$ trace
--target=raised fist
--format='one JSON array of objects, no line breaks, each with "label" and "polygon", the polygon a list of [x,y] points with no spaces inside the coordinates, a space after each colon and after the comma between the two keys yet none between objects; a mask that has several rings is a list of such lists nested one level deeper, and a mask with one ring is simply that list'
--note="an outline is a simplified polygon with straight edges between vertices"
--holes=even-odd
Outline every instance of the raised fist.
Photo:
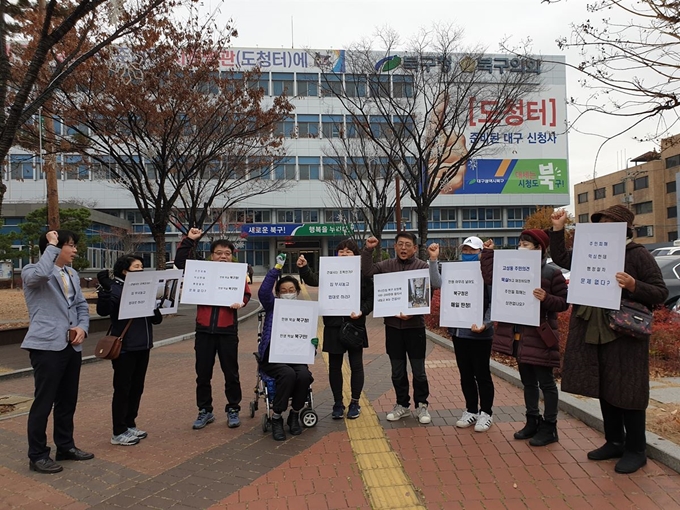
[{"label": "raised fist", "polygon": [[377,247],[379,243],[379,241],[376,237],[372,236],[368,237],[365,242],[365,247],[368,249],[373,249]]},{"label": "raised fist", "polygon": [[109,275],[109,270],[103,270],[98,272],[96,276],[99,284],[104,290],[109,291],[113,282]]},{"label": "raised fist", "polygon": [[300,255],[298,258],[296,263],[298,268],[301,268],[307,266],[308,263],[305,258],[304,255]]},{"label": "raised fist", "polygon": [[279,270],[283,268],[284,264],[285,264],[287,255],[285,253],[281,253],[277,255],[275,268]]}]

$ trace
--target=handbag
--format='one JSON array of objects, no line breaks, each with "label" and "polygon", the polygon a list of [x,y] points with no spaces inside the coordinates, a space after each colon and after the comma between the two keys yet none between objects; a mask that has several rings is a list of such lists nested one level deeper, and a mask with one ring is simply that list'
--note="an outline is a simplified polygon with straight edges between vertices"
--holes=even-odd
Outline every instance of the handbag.
[{"label": "handbag", "polygon": [[364,340],[366,335],[366,327],[358,326],[350,322],[344,322],[340,330],[340,334],[339,336],[340,342],[346,349],[353,349],[362,348],[364,344]]},{"label": "handbag", "polygon": [[127,332],[132,322],[130,318],[123,331],[120,336],[111,335],[107,335],[101,338],[98,342],[95,349],[95,356],[102,359],[114,360],[118,358],[121,351],[123,338]]},{"label": "handbag", "polygon": [[538,332],[541,338],[547,347],[551,348],[556,346],[560,343],[557,335],[553,329],[546,320],[538,328]]},{"label": "handbag", "polygon": [[653,314],[645,305],[626,299],[621,300],[620,310],[608,310],[607,313],[610,329],[621,334],[637,338],[644,339],[651,335],[652,331]]}]

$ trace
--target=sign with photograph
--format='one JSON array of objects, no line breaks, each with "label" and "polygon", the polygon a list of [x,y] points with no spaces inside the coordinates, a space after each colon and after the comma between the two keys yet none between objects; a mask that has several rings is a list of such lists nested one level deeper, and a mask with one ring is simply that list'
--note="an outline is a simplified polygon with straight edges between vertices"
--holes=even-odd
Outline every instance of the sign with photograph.
[{"label": "sign with photograph", "polygon": [[118,319],[125,319],[143,317],[149,317],[153,315],[156,299],[157,276],[155,271],[129,271],[126,275],[121,297]]},{"label": "sign with photograph", "polygon": [[155,308],[159,309],[162,315],[176,314],[179,304],[179,300],[183,271],[178,269],[172,270],[156,271],[157,280]]},{"label": "sign with photograph", "polygon": [[374,308],[373,313],[374,317],[382,317],[395,316],[400,314],[409,315],[425,315],[430,313],[430,285],[429,268],[420,270],[404,271],[374,275]]}]

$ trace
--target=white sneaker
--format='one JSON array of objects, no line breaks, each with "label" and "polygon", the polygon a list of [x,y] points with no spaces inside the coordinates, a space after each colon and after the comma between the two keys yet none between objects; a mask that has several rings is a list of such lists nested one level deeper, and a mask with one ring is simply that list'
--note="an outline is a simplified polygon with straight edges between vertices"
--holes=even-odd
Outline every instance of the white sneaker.
[{"label": "white sneaker", "polygon": [[478,415],[465,411],[461,417],[456,423],[456,427],[461,428],[467,428],[476,423],[478,419]]},{"label": "white sneaker", "polygon": [[386,419],[389,421],[397,421],[409,414],[409,409],[398,404],[396,404],[391,412],[387,413]]},{"label": "white sneaker", "polygon": [[129,430],[121,434],[112,436],[111,441],[110,441],[112,445],[119,445],[126,446],[135,445],[140,442],[140,438],[132,434]]},{"label": "white sneaker", "polygon": [[427,404],[420,403],[416,410],[416,414],[420,424],[427,424],[431,423],[431,417],[429,413]]},{"label": "white sneaker", "polygon": [[485,432],[489,430],[493,423],[493,417],[482,411],[479,415],[476,422],[474,429],[477,432]]},{"label": "white sneaker", "polygon": [[148,433],[135,427],[131,427],[127,429],[131,434],[139,438],[140,440],[146,438],[148,435]]}]

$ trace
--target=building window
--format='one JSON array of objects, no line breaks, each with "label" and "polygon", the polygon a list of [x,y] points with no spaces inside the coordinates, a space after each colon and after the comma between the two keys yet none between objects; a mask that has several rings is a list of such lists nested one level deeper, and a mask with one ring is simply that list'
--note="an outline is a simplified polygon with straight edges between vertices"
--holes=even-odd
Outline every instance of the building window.
[{"label": "building window", "polygon": [[[62,157],[63,173],[66,179],[73,180],[87,180],[89,177],[89,169],[86,163],[80,155],[63,155]],[[155,179],[155,175],[150,175],[150,178]]]},{"label": "building window", "polygon": [[643,226],[635,228],[636,236],[639,237],[653,237],[653,226]]},{"label": "building window", "polygon": [[447,228],[445,229],[453,228],[457,228],[456,219],[456,210],[453,208],[435,208],[429,210],[428,217],[428,224],[429,228],[436,229]]},{"label": "building window", "polygon": [[672,242],[678,239],[678,231],[672,231],[668,232],[668,242]]},{"label": "building window", "polygon": [[248,163],[249,172],[251,178],[256,179],[269,180],[271,175],[271,170],[269,161],[264,158],[250,157]]},{"label": "building window", "polygon": [[374,138],[386,138],[389,131],[389,121],[385,116],[374,115],[370,117],[370,124],[371,136]]},{"label": "building window", "polygon": [[677,216],[677,206],[667,207],[667,218],[676,218]]},{"label": "building window", "polygon": [[666,168],[671,168],[680,165],[680,155],[675,155],[668,158],[666,158]]},{"label": "building window", "polygon": [[413,76],[409,75],[393,75],[392,79],[393,83],[393,97],[398,98],[408,98],[413,97],[413,86],[414,80]]},{"label": "building window", "polygon": [[353,211],[349,209],[326,209],[325,212],[325,223],[347,223],[351,222],[355,223],[360,221],[359,211]]},{"label": "building window", "polygon": [[635,215],[649,213],[653,212],[653,205],[652,201],[646,201],[648,202],[644,202],[636,204],[635,205]]},{"label": "building window", "polygon": [[604,188],[601,188],[595,189],[594,194],[594,200],[603,199],[606,197],[606,188],[602,187]]},{"label": "building window", "polygon": [[273,96],[279,96],[283,94],[287,96],[294,96],[294,79],[292,73],[272,73]]},{"label": "building window", "polygon": [[577,197],[578,203],[584,203],[588,202],[588,192],[583,192],[585,193],[579,193]]},{"label": "building window", "polygon": [[274,178],[278,180],[295,180],[296,176],[295,158],[285,158],[275,165],[274,170]]},{"label": "building window", "polygon": [[319,138],[319,117],[316,115],[297,115],[298,125],[298,136],[301,138]]},{"label": "building window", "polygon": [[588,223],[589,219],[589,215],[586,213],[584,214],[579,214],[578,219],[578,223]]},{"label": "building window", "polygon": [[666,193],[671,193],[676,192],[676,182],[675,180],[666,183]]},{"label": "building window", "polygon": [[10,178],[14,180],[33,180],[33,155],[21,155],[13,154],[9,156],[10,164]]},{"label": "building window", "polygon": [[342,96],[342,80],[341,76],[330,74],[321,74],[321,93],[322,97]]},{"label": "building window", "polygon": [[319,180],[320,171],[319,173],[320,166],[320,161],[318,157],[298,157],[299,177],[300,180]]},{"label": "building window", "polygon": [[294,119],[290,118],[277,123],[274,129],[274,134],[277,136],[282,136],[288,138],[294,138],[296,133]]},{"label": "building window", "polygon": [[367,77],[364,75],[345,75],[346,91],[348,97],[366,97],[367,93]]},{"label": "building window", "polygon": [[649,183],[648,176],[642,176],[644,177],[639,177],[634,180],[634,190],[638,190],[647,188],[649,187]]},{"label": "building window", "polygon": [[332,138],[341,138],[343,131],[343,115],[322,115],[321,119],[322,121],[322,132],[323,138],[329,139]]},{"label": "building window", "polygon": [[522,228],[524,225],[526,218],[530,216],[536,212],[536,206],[529,207],[507,208],[507,227]]},{"label": "building window", "polygon": [[342,167],[342,162],[334,158],[328,157],[323,157],[323,180],[343,180]]},{"label": "building window", "polygon": [[612,186],[613,190],[613,194],[614,196],[625,193],[625,182],[620,183],[615,184]]},{"label": "building window", "polygon": [[463,208],[462,212],[463,216],[463,228],[500,228],[502,225],[500,208]]},{"label": "building window", "polygon": [[319,74],[297,73],[297,95],[303,97],[318,97],[319,87]]},{"label": "building window", "polygon": [[299,224],[302,223],[302,209],[294,209],[292,210],[281,210],[277,211],[277,223],[295,223]]},{"label": "building window", "polygon": [[369,78],[369,82],[370,92],[371,97],[380,97],[385,98],[390,97],[390,79],[389,75],[374,75]]},{"label": "building window", "polygon": [[258,210],[246,209],[237,211],[234,219],[228,217],[228,222],[237,223],[271,223],[271,212],[268,210]]}]

